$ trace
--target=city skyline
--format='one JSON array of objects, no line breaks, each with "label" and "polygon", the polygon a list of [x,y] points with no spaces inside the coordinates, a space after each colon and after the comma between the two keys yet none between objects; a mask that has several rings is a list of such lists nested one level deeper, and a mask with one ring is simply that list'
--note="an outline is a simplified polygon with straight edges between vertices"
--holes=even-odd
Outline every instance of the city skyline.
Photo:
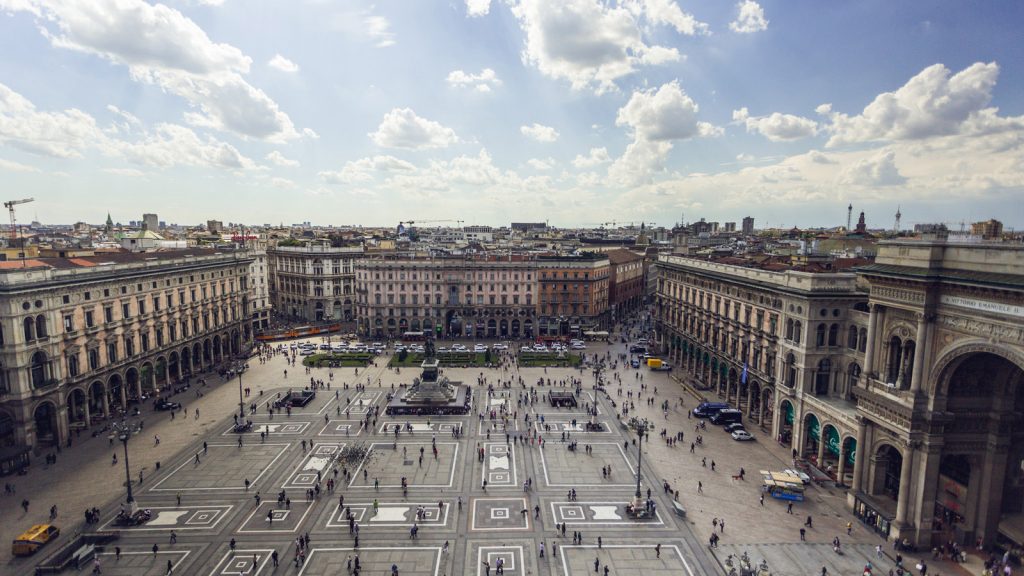
[{"label": "city skyline", "polygon": [[152,211],[168,222],[199,222],[209,218],[244,222],[393,225],[399,220],[462,219],[467,224],[507,225],[509,221],[549,221],[568,228],[613,219],[670,226],[682,218],[733,221],[753,215],[759,227],[845,226],[847,204],[865,212],[869,228],[891,229],[899,208],[904,230],[918,223],[1001,220],[1009,230],[1023,225],[1024,157],[1023,47],[1012,39],[1023,8],[1014,4],[977,7],[949,2],[898,6],[873,1],[822,11],[805,2],[726,2],[710,5],[662,0],[542,2],[357,3],[340,8],[323,2],[261,4],[257,9],[236,0],[61,3],[44,0],[0,0],[0,46],[11,56],[0,63],[0,167],[10,198],[36,197],[19,215],[19,222],[103,222],[107,212],[123,223]]}]

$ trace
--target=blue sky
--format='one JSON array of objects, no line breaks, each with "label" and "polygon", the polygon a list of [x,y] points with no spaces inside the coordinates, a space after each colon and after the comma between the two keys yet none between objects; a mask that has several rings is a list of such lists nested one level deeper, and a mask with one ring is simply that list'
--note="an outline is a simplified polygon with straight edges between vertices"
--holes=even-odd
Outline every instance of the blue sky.
[{"label": "blue sky", "polygon": [[669,226],[682,218],[736,221],[749,214],[767,226],[845,225],[846,205],[866,212],[869,225],[891,227],[898,206],[906,228],[916,223],[1001,218],[1008,227],[1024,226],[1024,46],[1015,27],[1024,20],[1024,6],[1015,2],[879,2],[624,0],[486,0],[344,2],[316,1],[171,0],[164,5],[135,0],[0,0],[0,174],[10,197],[36,197],[25,209],[45,222],[102,221],[108,212],[123,223],[155,211],[166,221],[195,223],[210,218],[242,222],[392,225],[399,220],[449,219],[499,225],[515,220],[546,220],[558,225],[645,221]]}]

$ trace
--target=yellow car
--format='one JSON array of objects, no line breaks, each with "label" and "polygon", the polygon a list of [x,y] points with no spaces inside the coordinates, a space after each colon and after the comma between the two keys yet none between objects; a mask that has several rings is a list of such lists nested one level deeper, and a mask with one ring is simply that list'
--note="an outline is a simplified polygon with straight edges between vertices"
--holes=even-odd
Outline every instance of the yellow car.
[{"label": "yellow car", "polygon": [[33,554],[42,546],[59,536],[60,530],[55,526],[47,524],[34,525],[14,540],[12,547],[12,553],[16,556],[27,556]]}]

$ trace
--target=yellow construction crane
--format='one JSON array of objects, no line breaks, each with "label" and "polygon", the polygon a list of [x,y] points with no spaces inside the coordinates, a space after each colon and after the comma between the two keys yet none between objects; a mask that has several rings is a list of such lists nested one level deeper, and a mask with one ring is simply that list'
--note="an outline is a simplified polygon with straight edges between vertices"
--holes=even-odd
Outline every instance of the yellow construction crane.
[{"label": "yellow construction crane", "polygon": [[13,200],[4,202],[4,205],[9,211],[11,227],[11,247],[17,242],[18,236],[16,223],[15,206],[18,205],[33,202],[35,198],[26,198],[28,199]]}]

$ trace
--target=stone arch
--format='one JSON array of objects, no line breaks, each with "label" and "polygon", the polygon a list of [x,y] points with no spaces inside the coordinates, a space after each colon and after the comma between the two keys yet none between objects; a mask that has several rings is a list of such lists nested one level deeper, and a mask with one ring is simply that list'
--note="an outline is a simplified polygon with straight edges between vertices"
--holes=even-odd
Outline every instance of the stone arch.
[{"label": "stone arch", "polygon": [[821,441],[822,428],[821,419],[812,411],[808,411],[803,414],[801,425],[801,445],[799,449],[799,455],[803,457],[813,457],[816,461]]},{"label": "stone arch", "polygon": [[241,335],[238,329],[233,329],[230,334],[230,349],[232,355],[237,355],[241,353]]},{"label": "stone arch", "polygon": [[143,363],[139,371],[140,383],[140,388],[144,394],[149,395],[155,391],[156,387],[155,371],[152,363],[147,361]]},{"label": "stone arch", "polygon": [[108,386],[106,382],[99,380],[91,382],[87,391],[88,399],[88,404],[91,414],[101,414],[105,416],[109,416],[109,409]]},{"label": "stone arch", "polygon": [[792,445],[796,411],[795,406],[789,398],[783,398],[779,404],[779,425],[778,438],[779,442],[785,445]]},{"label": "stone arch", "polygon": [[220,363],[222,359],[222,352],[223,352],[221,340],[221,336],[218,334],[213,336],[212,343],[213,363]]},{"label": "stone arch", "polygon": [[486,334],[488,338],[492,338],[496,337],[497,331],[497,324],[496,320],[492,318],[487,321],[487,330]]},{"label": "stone arch", "polygon": [[188,346],[184,346],[181,350],[179,355],[181,378],[189,378],[192,373],[192,349]]},{"label": "stone arch", "polygon": [[123,379],[120,374],[115,373],[109,376],[106,386],[106,391],[108,407],[108,416],[112,413],[110,409],[116,406],[123,410],[126,404],[127,394]]},{"label": "stone arch", "polygon": [[168,356],[167,367],[168,377],[175,382],[181,379],[181,374],[180,357],[177,351],[172,351]]},{"label": "stone arch", "polygon": [[822,456],[818,460],[818,467],[824,470],[828,470],[830,466],[833,475],[838,464],[841,453],[842,443],[842,433],[836,425],[830,422],[822,424],[821,443],[822,448],[818,453]]},{"label": "stone arch", "polygon": [[977,338],[958,342],[941,351],[937,354],[931,370],[931,382],[927,383],[935,401],[932,410],[944,410],[951,379],[960,364],[976,353],[988,353],[1000,357],[1017,366],[1020,370],[1024,371],[1024,355],[1009,347],[991,343],[983,339]]},{"label": "stone arch", "polygon": [[57,420],[58,416],[58,410],[56,404],[51,400],[45,399],[40,401],[34,406],[32,411],[35,430],[36,445],[56,445],[61,442],[59,425]]},{"label": "stone arch", "polygon": [[7,410],[0,408],[0,446],[13,446],[19,443],[16,437],[16,431],[17,427],[14,418]]},{"label": "stone arch", "polygon": [[138,369],[134,367],[129,367],[125,373],[125,380],[126,392],[128,400],[141,401],[142,390],[141,383],[141,376]]},{"label": "stone arch", "polygon": [[49,358],[43,350],[38,350],[31,355],[29,369],[31,385],[33,389],[37,389],[47,385],[51,378],[51,370]]},{"label": "stone arch", "polygon": [[502,318],[499,323],[498,336],[505,338],[509,336],[509,322],[506,318]]},{"label": "stone arch", "polygon": [[884,440],[877,443],[874,447],[873,468],[870,478],[869,493],[876,497],[886,497],[892,500],[896,500],[899,494],[901,469],[904,456],[903,449],[893,445],[892,441]]},{"label": "stone arch", "polygon": [[513,337],[520,337],[520,327],[521,325],[519,319],[513,319],[510,325],[511,331],[510,335]]},{"label": "stone arch", "polygon": [[210,338],[205,338],[202,344],[202,360],[203,364],[207,366],[213,362],[213,356],[214,352],[212,343]]},{"label": "stone arch", "polygon": [[770,425],[773,421],[774,413],[774,406],[775,388],[769,385],[764,385],[761,391],[761,413],[759,414],[758,421],[764,427],[766,423]]},{"label": "stone arch", "polygon": [[65,397],[66,415],[68,424],[82,423],[81,425],[86,426],[88,422],[89,411],[87,406],[89,398],[84,389],[79,386],[75,386],[67,391]]}]

